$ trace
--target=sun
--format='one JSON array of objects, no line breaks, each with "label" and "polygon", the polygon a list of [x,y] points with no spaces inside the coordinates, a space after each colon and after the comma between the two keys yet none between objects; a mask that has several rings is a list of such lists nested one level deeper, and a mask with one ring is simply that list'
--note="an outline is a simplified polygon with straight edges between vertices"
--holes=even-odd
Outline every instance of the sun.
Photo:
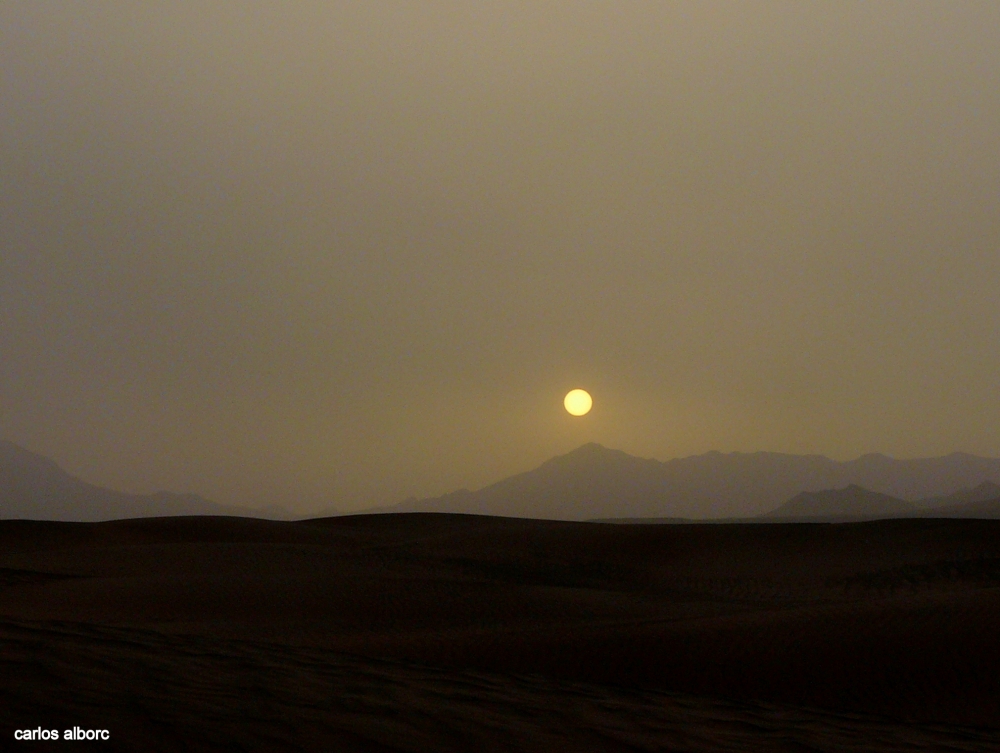
[{"label": "sun", "polygon": [[564,405],[566,409],[571,415],[578,416],[582,416],[586,414],[591,410],[593,403],[591,395],[586,391],[582,389],[573,389],[564,397]]}]

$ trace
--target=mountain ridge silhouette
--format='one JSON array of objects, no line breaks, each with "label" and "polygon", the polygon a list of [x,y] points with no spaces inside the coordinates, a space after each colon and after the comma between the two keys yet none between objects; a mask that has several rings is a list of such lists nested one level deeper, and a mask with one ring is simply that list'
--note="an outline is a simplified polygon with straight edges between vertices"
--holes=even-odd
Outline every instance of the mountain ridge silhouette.
[{"label": "mountain ridge silhouette", "polygon": [[856,484],[850,484],[842,489],[833,489],[810,492],[801,492],[774,510],[767,513],[762,517],[776,520],[785,519],[807,519],[821,517],[867,518],[882,517],[916,517],[922,510],[914,503],[899,499],[890,495],[872,491]]},{"label": "mountain ridge silhouette", "polygon": [[5,440],[0,440],[0,519],[24,519],[87,522],[132,518],[190,515],[217,515],[251,517],[281,517],[281,511],[274,507],[264,511],[224,505],[206,499],[196,494],[160,491],[149,494],[134,494],[103,488],[84,481],[65,471],[53,460]]},{"label": "mountain ridge silhouette", "polygon": [[[873,452],[848,461],[835,461],[821,455],[795,455],[775,452],[723,453],[717,451],[664,461],[640,458],[589,442],[564,455],[551,458],[534,469],[501,480],[476,491],[461,490],[433,498],[421,499],[411,498],[395,505],[373,508],[362,512],[444,512],[574,520],[611,519],[744,519],[767,515],[799,494],[841,489],[852,484],[871,492],[913,504],[913,514],[946,503],[946,497],[989,482],[995,486],[1000,480],[1000,460],[956,452],[942,457],[901,460]],[[920,505],[919,500],[934,499],[934,504]]]},{"label": "mountain ridge silhouette", "polygon": [[[1000,460],[959,453],[936,458],[900,460],[873,453],[843,463],[818,455],[797,455],[770,452],[722,453],[717,451],[664,461],[639,457],[589,442],[568,453],[548,459],[534,469],[511,476],[475,491],[461,489],[432,499],[411,498],[395,505],[371,508],[360,513],[411,512],[446,512],[562,520],[622,520],[831,519],[943,515],[951,517],[1000,517]],[[73,477],[50,459],[0,439],[0,518],[93,522],[112,519],[190,515],[218,515],[282,519],[308,518],[274,507],[258,510],[219,504],[196,495],[167,492],[133,494],[102,488]],[[820,495],[826,502],[798,512],[780,509],[802,495]],[[860,495],[873,500],[880,495],[893,499],[881,507],[851,507],[847,497]],[[342,514],[332,509],[321,517]]]}]

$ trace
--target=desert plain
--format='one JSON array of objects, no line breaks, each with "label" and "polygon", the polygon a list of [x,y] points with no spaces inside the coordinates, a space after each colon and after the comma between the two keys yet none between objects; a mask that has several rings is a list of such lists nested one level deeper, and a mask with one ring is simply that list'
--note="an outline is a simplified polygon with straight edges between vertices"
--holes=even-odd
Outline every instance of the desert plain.
[{"label": "desert plain", "polygon": [[[425,513],[344,516],[293,522],[201,515],[82,523],[0,520],[0,711],[3,745],[59,750],[69,745],[107,750],[554,751],[1000,751],[1000,520],[903,519],[850,523],[610,524]],[[107,742],[12,742],[16,729],[109,729]]]}]

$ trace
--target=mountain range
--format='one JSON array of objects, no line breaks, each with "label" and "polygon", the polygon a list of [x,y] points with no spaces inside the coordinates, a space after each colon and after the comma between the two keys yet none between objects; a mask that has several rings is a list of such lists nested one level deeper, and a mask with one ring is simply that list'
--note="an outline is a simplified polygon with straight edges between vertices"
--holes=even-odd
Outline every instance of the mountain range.
[{"label": "mountain range", "polygon": [[[462,490],[434,498],[407,501],[362,512],[443,512],[560,520],[696,520],[755,519],[764,522],[863,519],[882,517],[1000,517],[1000,460],[958,453],[936,458],[900,460],[873,453],[845,463],[817,455],[795,455],[769,452],[727,453],[714,452],[661,462],[590,443],[549,460],[533,470],[510,477],[476,491]],[[218,504],[194,494],[159,493],[138,495],[101,488],[70,475],[51,460],[0,439],[0,518],[77,521],[186,515],[220,515],[282,519],[301,518],[277,507],[259,510]]]},{"label": "mountain range", "polygon": [[990,481],[984,481],[976,487],[962,489],[950,495],[935,497],[909,502],[853,484],[844,488],[800,493],[776,509],[766,514],[761,518],[775,521],[812,520],[834,521],[884,518],[948,517],[953,518],[1000,518],[1000,486]]},{"label": "mountain range", "polygon": [[194,494],[163,492],[141,495],[111,490],[87,483],[66,472],[50,459],[22,448],[8,441],[0,440],[0,518],[89,522],[130,518],[193,515],[223,515],[248,517],[286,518],[292,516],[279,509],[255,510],[218,504]]},{"label": "mountain range", "polygon": [[[845,503],[852,517],[923,514],[934,508],[965,502],[982,503],[992,488],[1000,498],[1000,460],[959,453],[933,458],[899,460],[880,454],[869,454],[843,463],[818,455],[796,455],[770,452],[728,453],[713,452],[661,462],[637,457],[590,442],[567,454],[550,459],[533,470],[510,477],[477,491],[462,490],[431,499],[411,498],[399,504],[375,509],[370,512],[455,512],[518,517],[569,520],[616,519],[747,519],[769,514],[768,519],[843,515],[836,505]],[[807,503],[802,498],[791,508],[778,512],[779,506],[790,503],[797,494],[830,491],[827,499]],[[850,503],[857,491],[841,491],[852,486],[886,497],[877,504],[871,497],[862,505]],[[994,486],[979,488],[986,481]]]}]

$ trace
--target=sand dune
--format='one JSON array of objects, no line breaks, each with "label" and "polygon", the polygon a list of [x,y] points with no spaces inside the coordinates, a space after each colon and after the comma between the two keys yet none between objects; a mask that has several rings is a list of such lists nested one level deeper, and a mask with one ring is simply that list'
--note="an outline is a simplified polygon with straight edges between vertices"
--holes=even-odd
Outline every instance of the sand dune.
[{"label": "sand dune", "polygon": [[400,514],[283,522],[221,517],[143,519],[100,523],[0,521],[0,631],[6,640],[4,738],[15,729],[49,723],[108,724],[118,737],[150,750],[215,749],[228,734],[251,749],[466,750],[553,750],[802,750],[842,750],[867,739],[870,750],[1000,749],[1000,522],[976,520],[894,520],[855,524],[613,525],[456,515]]},{"label": "sand dune", "polygon": [[[901,723],[854,714],[755,702],[746,702],[566,681],[540,676],[441,669],[423,665],[347,655],[320,649],[99,626],[1,621],[0,634],[4,644],[2,707],[5,722],[15,717],[19,726],[65,729],[80,725],[109,730],[113,738],[99,749],[132,751],[297,750],[450,752],[483,751],[715,751],[719,753],[865,750],[974,752],[1000,748],[1000,729]],[[60,750],[66,743],[33,743],[32,748]]]}]

